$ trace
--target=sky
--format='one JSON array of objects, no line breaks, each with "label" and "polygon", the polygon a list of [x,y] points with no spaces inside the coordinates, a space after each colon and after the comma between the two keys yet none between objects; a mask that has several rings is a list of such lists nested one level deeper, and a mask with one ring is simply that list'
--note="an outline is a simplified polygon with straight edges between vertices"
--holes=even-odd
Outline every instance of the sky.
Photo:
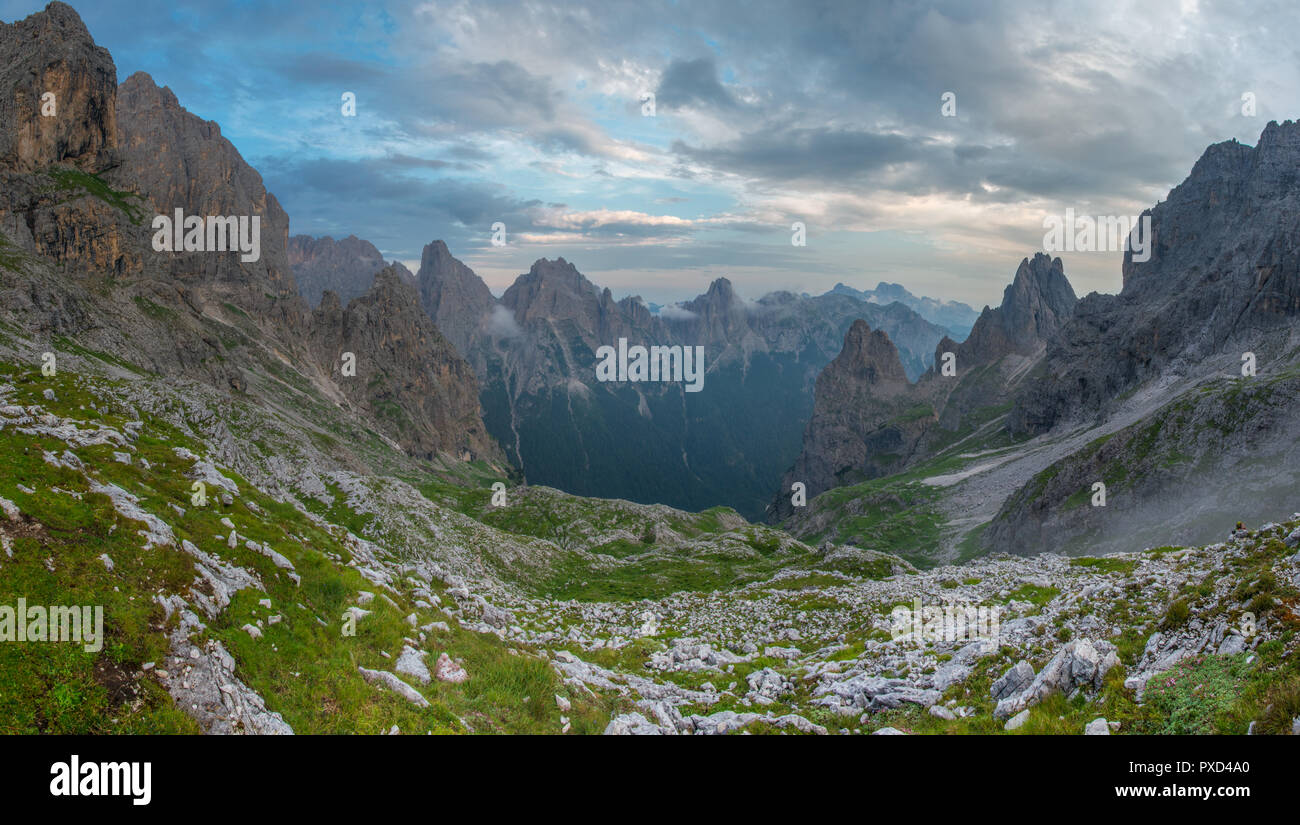
[{"label": "sky", "polygon": [[[97,42],[112,52],[120,80],[145,70],[193,113],[216,122],[287,209],[293,234],[363,237],[415,271],[423,245],[440,238],[499,293],[538,258],[565,257],[601,287],[663,303],[692,297],[724,275],[748,298],[778,289],[819,294],[840,281],[864,290],[883,280],[902,283],[918,295],[995,306],[1021,259],[1043,249],[1044,219],[1072,209],[1081,216],[1138,215],[1183,180],[1207,145],[1232,138],[1253,145],[1268,121],[1300,118],[1300,4],[1285,2],[958,0],[951,2],[449,2],[210,2],[206,0],[96,0],[74,4]],[[1120,290],[1120,251],[1060,253],[1077,294]],[[27,0],[0,0],[0,20],[14,21],[44,6]],[[355,117],[343,115],[344,93],[355,95]],[[794,222],[805,225],[805,245],[792,244]],[[505,245],[492,244],[495,223],[505,226]]]}]

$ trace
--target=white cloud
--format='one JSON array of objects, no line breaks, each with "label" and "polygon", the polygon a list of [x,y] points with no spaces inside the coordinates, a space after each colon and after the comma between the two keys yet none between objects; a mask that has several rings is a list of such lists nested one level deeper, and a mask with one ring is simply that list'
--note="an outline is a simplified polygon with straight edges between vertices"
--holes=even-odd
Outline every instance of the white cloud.
[{"label": "white cloud", "polygon": [[485,319],[487,332],[497,338],[508,339],[523,336],[523,331],[508,308],[499,304],[494,306],[491,312]]},{"label": "white cloud", "polygon": [[692,320],[698,317],[698,314],[692,311],[678,305],[667,305],[661,307],[658,314],[662,318],[669,321],[681,321]]}]

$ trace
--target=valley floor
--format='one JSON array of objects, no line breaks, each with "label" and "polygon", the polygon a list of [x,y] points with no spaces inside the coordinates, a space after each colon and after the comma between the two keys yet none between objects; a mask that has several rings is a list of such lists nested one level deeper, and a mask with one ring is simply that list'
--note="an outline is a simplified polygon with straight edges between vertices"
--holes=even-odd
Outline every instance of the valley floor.
[{"label": "valley floor", "polygon": [[[103,605],[103,649],[53,642],[0,643],[0,731],[8,733],[735,733],[1291,733],[1300,725],[1299,514],[1204,547],[1164,547],[1101,558],[997,556],[920,571],[898,557],[842,544],[809,545],[722,508],[691,514],[660,506],[580,498],[542,487],[511,487],[495,500],[490,481],[407,474],[365,475],[332,466],[315,456],[239,449],[244,439],[219,412],[199,422],[179,399],[186,391],[69,361],[54,377],[15,359],[0,367],[0,605]],[[983,611],[996,625],[981,638],[904,618],[898,609],[942,610],[949,605]]]}]

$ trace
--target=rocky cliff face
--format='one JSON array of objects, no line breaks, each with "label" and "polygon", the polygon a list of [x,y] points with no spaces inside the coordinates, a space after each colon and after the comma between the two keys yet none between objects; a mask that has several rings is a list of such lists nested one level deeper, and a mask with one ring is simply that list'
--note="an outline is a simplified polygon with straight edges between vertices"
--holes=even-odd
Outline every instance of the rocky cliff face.
[{"label": "rocky cliff face", "polygon": [[933,442],[946,441],[942,431],[954,432],[988,420],[996,409],[1000,415],[1042,358],[1046,347],[1073,313],[1078,301],[1064,273],[1061,260],[1038,253],[1021,261],[1011,284],[1005,288],[1001,304],[996,308],[985,307],[966,340],[957,344],[946,338],[936,350],[936,365],[947,351],[955,355],[956,376],[944,376],[938,366],[928,374],[922,383],[933,407],[937,410],[941,431],[935,431]]},{"label": "rocky cliff face", "polygon": [[[143,268],[130,222],[105,203],[69,203],[82,188],[80,184],[113,165],[118,159],[116,117],[116,69],[109,53],[96,45],[75,11],[61,3],[52,3],[46,10],[12,24],[0,24],[0,100],[0,228],[13,246],[55,259],[76,271],[90,266],[109,271],[138,271]],[[94,223],[109,224],[98,231],[78,231],[74,215],[92,210]]]},{"label": "rocky cliff face", "polygon": [[1044,374],[1017,399],[1010,426],[1018,432],[1041,433],[1063,424],[1104,419],[1114,407],[1114,400],[1140,386],[1173,376],[1196,377],[1216,368],[1216,356],[1238,357],[1249,350],[1262,362],[1284,355],[1300,308],[1300,232],[1293,217],[1300,206],[1300,123],[1268,124],[1254,148],[1231,141],[1209,147],[1185,181],[1170,192],[1168,199],[1149,211],[1154,242],[1149,261],[1136,262],[1125,252],[1123,289],[1118,296],[1088,296],[1048,351]]},{"label": "rocky cliff face", "polygon": [[472,358],[479,342],[489,332],[484,328],[497,302],[484,282],[468,267],[452,256],[444,241],[437,240],[424,247],[417,279],[422,306],[440,329],[464,356]]},{"label": "rocky cliff face", "polygon": [[[336,385],[351,402],[393,434],[402,448],[413,455],[431,459],[442,453],[454,454],[467,461],[482,458],[501,461],[500,449],[482,427],[477,383],[470,367],[457,353],[419,306],[418,295],[396,266],[386,267],[375,276],[372,288],[343,307],[336,294],[327,291],[311,320],[311,345],[321,367],[330,371]],[[345,353],[355,355],[355,374],[344,373]]]},{"label": "rocky cliff face", "polygon": [[[1231,141],[1209,147],[1186,180],[1149,212],[1154,239],[1150,261],[1136,262],[1125,254],[1123,291],[1116,296],[1089,296],[1049,345],[1043,365],[1019,393],[1008,420],[1013,433],[1056,437],[1093,427],[1094,440],[1085,447],[1062,457],[1010,496],[986,531],[983,544],[993,550],[1125,549],[1161,535],[1187,541],[1207,540],[1228,521],[1271,517],[1287,505],[1280,494],[1297,483],[1295,447],[1300,427],[1293,410],[1300,338],[1300,232],[1294,220],[1300,200],[1300,123],[1268,124],[1254,148]],[[1093,506],[1091,492],[1097,482],[1106,485],[1106,506]],[[1255,375],[1243,375],[1243,356],[1254,356]]]},{"label": "rocky cliff face", "polygon": [[5,58],[0,70],[0,168],[28,172],[58,163],[69,163],[84,169],[99,170],[109,163],[116,134],[114,102],[117,87],[116,70],[108,51],[96,45],[75,10],[57,1],[40,13],[11,24],[0,23],[0,52]]},{"label": "rocky cliff face", "polygon": [[[139,72],[115,88],[112,58],[95,44],[73,10],[58,3],[18,23],[0,27],[0,62],[12,76],[16,96],[0,105],[24,107],[46,82],[57,88],[58,112],[47,125],[22,112],[0,125],[0,307],[12,325],[43,338],[42,350],[60,349],[63,338],[117,363],[168,376],[199,380],[258,403],[279,404],[291,386],[302,411],[339,399],[340,390],[331,374],[332,363],[312,350],[334,350],[344,329],[312,314],[298,294],[287,250],[289,218],[217,125],[189,114],[170,91]],[[475,414],[477,390],[470,370],[447,343],[406,316],[369,335],[352,325],[344,342],[372,369],[360,395],[349,385],[344,393],[362,415],[374,415],[373,426],[426,457],[442,450],[497,458]],[[177,209],[186,217],[220,216],[246,219],[259,218],[258,243],[249,251],[155,251],[154,215],[174,217]],[[400,300],[384,301],[385,288],[372,301],[396,309]],[[357,312],[376,324],[384,320],[366,313],[364,302]],[[414,294],[401,297],[419,312]]]},{"label": "rocky cliff face", "polygon": [[774,507],[778,519],[791,513],[790,491],[794,482],[804,482],[809,499],[835,486],[884,475],[901,467],[910,455],[930,416],[907,416],[906,411],[912,392],[897,351],[885,332],[871,329],[864,321],[857,320],[846,334],[841,353],[816,377],[813,414],[805,430],[802,453],[784,479]]},{"label": "rocky cliff face", "polygon": [[[1064,274],[1061,259],[1037,252],[1033,257],[1022,260],[1013,280],[1005,289],[1002,302],[997,309],[985,307],[966,340],[954,348],[959,369],[990,363],[1008,354],[1031,356],[1038,354],[1050,339],[1073,314],[1078,299]],[[940,346],[951,346],[951,341]]]},{"label": "rocky cliff face", "polygon": [[414,285],[415,279],[408,269],[399,262],[387,263],[374,245],[353,235],[337,240],[327,236],[319,238],[303,235],[294,235],[289,238],[287,250],[299,293],[311,308],[318,306],[325,291],[332,291],[345,303],[367,292],[373,283],[376,273],[387,266],[393,266],[404,283]]},{"label": "rocky cliff face", "polygon": [[180,208],[185,216],[257,216],[260,220],[260,247],[257,260],[245,261],[240,255],[205,252],[166,252],[171,277],[200,286],[199,294],[211,295],[213,300],[230,301],[246,311],[284,325],[296,325],[300,310],[295,300],[297,291],[287,253],[289,218],[273,195],[267,192],[260,175],[244,161],[235,147],[223,137],[218,124],[198,118],[184,109],[169,88],[157,86],[149,75],[138,71],[123,82],[118,92],[118,140],[123,162],[107,179],[115,185],[144,195],[153,214],[172,216]]}]

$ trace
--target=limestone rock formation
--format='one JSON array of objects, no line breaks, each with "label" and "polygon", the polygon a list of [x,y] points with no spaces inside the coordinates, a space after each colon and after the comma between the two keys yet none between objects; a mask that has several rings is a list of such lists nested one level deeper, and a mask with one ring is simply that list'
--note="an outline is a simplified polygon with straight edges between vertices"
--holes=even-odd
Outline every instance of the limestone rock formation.
[{"label": "limestone rock formation", "polygon": [[[499,449],[481,425],[477,384],[472,371],[419,306],[418,295],[394,265],[379,271],[370,290],[344,307],[334,293],[326,291],[311,321],[311,342],[322,367],[332,371],[336,385],[348,399],[365,410],[370,417],[383,424],[407,452],[430,459],[441,453],[455,453],[465,460],[484,458],[500,461]],[[343,353],[355,355],[355,376],[343,373]]]},{"label": "limestone rock formation", "polygon": [[[133,370],[198,380],[255,403],[282,403],[287,386],[299,393],[299,410],[348,398],[360,418],[420,455],[499,457],[477,414],[477,391],[471,371],[418,309],[418,298],[396,269],[392,277],[408,291],[398,297],[396,285],[385,284],[354,311],[352,328],[332,323],[349,315],[343,309],[314,316],[298,293],[288,254],[289,217],[216,124],[187,112],[171,91],[138,72],[116,87],[113,60],[91,37],[71,7],[58,3],[20,22],[0,27],[0,62],[16,93],[0,106],[19,106],[0,122],[0,309],[14,325],[42,336],[41,350],[54,349],[62,336]],[[183,218],[231,218],[259,228],[249,249],[157,250],[155,215],[175,219],[178,209]],[[372,368],[364,384],[342,392],[331,373],[343,348]],[[56,90],[58,116],[45,123],[27,109],[46,84]],[[368,331],[355,326],[364,321],[377,327]]]},{"label": "limestone rock formation", "polygon": [[477,347],[481,336],[486,332],[483,325],[489,322],[496,300],[484,282],[468,267],[452,255],[443,241],[435,240],[424,248],[419,269],[416,277],[422,305],[438,327],[465,357],[469,358]]},{"label": "limestone rock formation", "polygon": [[395,261],[389,264],[374,245],[353,235],[337,240],[328,236],[317,238],[304,235],[294,235],[289,238],[288,253],[299,293],[311,308],[318,306],[325,290],[333,291],[344,303],[365,293],[373,283],[375,274],[386,266],[392,265],[406,283],[414,284],[415,278],[404,265]]},{"label": "limestone rock formation", "polygon": [[85,169],[101,169],[110,161],[115,138],[114,100],[117,86],[115,66],[107,50],[96,45],[75,10],[62,2],[54,2],[42,12],[11,24],[0,23],[0,90],[0,168],[28,172],[58,163],[69,163]]},{"label": "limestone rock formation", "polygon": [[846,334],[842,351],[817,377],[813,413],[805,431],[803,451],[784,481],[776,500],[780,513],[789,514],[789,491],[793,482],[804,482],[809,498],[836,486],[886,474],[898,468],[912,450],[929,416],[908,416],[905,411],[912,393],[897,351],[887,335],[858,319]]},{"label": "limestone rock formation", "polygon": [[1170,192],[1167,200],[1148,211],[1154,240],[1149,261],[1137,262],[1127,250],[1123,266],[1124,285],[1120,294],[1087,296],[1048,353],[1042,378],[1020,394],[1009,424],[1017,432],[1040,433],[1072,420],[1089,421],[1108,414],[1116,398],[1135,388],[1171,375],[1194,376],[1216,368],[1214,356],[1253,352],[1261,362],[1286,354],[1292,325],[1300,314],[1300,236],[1293,217],[1300,205],[1300,122],[1268,123],[1254,148],[1232,141],[1209,146],[1186,180]]}]

